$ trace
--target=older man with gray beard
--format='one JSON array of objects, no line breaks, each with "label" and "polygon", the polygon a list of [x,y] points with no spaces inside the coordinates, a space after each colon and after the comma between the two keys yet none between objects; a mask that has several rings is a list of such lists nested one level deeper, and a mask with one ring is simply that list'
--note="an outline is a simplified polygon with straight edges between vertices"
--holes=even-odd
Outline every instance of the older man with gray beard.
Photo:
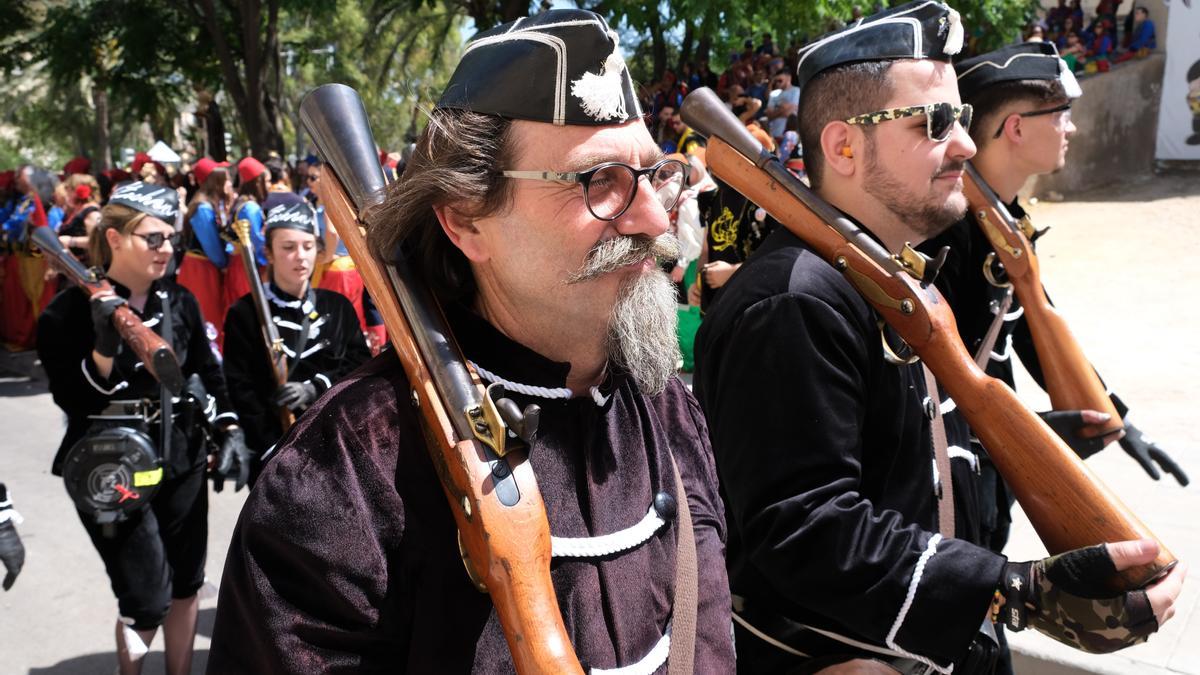
[{"label": "older man with gray beard", "polygon": [[[554,535],[551,575],[565,626],[584,668],[656,672],[670,659],[672,672],[733,672],[729,592],[724,565],[725,524],[706,427],[697,403],[676,376],[675,289],[656,261],[677,256],[666,216],[685,186],[683,164],[664,158],[646,130],[616,35],[599,16],[580,10],[554,10],[485,32],[471,40],[404,173],[369,219],[372,252],[384,261],[403,255],[438,296],[461,349],[483,381],[502,384],[519,406],[541,405],[540,425],[529,452]],[[389,351],[337,385],[299,420],[252,492],[237,528],[224,574],[209,666],[210,672],[513,672],[514,664],[490,597],[477,591],[461,565],[454,522],[424,443],[404,372]],[[697,596],[676,592],[677,568],[699,577]],[[679,544],[695,537],[694,559]]]}]

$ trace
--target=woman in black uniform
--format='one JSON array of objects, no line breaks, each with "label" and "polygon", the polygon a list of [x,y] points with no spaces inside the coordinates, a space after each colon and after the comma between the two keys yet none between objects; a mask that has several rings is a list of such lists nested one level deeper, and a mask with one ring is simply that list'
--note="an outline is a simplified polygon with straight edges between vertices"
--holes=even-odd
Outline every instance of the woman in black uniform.
[{"label": "woman in black uniform", "polygon": [[279,205],[268,212],[264,228],[270,282],[263,288],[271,316],[281,338],[289,372],[288,383],[278,386],[268,361],[253,297],[246,294],[230,308],[225,322],[224,369],[232,403],[246,431],[246,440],[252,454],[262,459],[254,462],[253,481],[283,432],[278,411],[283,407],[299,413],[335,383],[371,357],[351,301],[334,291],[310,287],[318,246],[316,212],[306,203]]},{"label": "woman in black uniform", "polygon": [[148,492],[157,489],[144,507],[115,515],[80,507],[81,520],[105,564],[119,607],[116,637],[120,673],[140,673],[141,659],[160,625],[164,626],[167,673],[186,673],[190,668],[198,608],[197,592],[203,583],[207,536],[206,441],[198,426],[183,422],[186,401],[171,400],[171,433],[162,433],[164,390],[115,331],[111,317],[120,305],[128,305],[150,330],[168,337],[185,377],[196,374],[208,392],[203,407],[211,410],[213,435],[220,441],[222,465],[231,476],[246,453],[242,433],[230,408],[220,367],[211,352],[194,295],[164,277],[178,238],[174,227],[180,200],[174,189],[135,181],[116,188],[89,238],[90,260],[103,267],[114,292],[92,298],[75,287],[59,293],[39,318],[37,347],[55,401],[67,415],[67,429],[51,469],[58,476],[68,464],[68,479],[92,439],[115,426],[151,445],[162,463],[133,484]]}]

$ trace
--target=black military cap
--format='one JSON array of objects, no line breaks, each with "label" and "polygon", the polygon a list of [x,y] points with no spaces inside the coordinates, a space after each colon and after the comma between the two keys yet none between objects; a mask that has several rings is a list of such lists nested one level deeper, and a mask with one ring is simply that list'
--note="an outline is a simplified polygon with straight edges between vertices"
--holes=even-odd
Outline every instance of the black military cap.
[{"label": "black military cap", "polygon": [[179,211],[179,194],[173,189],[165,186],[139,181],[122,184],[116,187],[110,196],[108,204],[118,204],[123,205],[159,219],[171,225],[175,224]]},{"label": "black military cap", "polygon": [[798,58],[796,86],[801,88],[801,98],[806,84],[820,73],[832,67],[861,62],[909,59],[930,59],[947,61],[961,50],[963,43],[963,30],[958,12],[935,0],[918,0],[858,20],[842,29],[828,34],[807,45],[798,52]]},{"label": "black military cap", "polygon": [[641,113],[633,83],[620,50],[618,36],[599,15],[586,10],[564,9],[550,11],[504,24],[479,34],[466,44],[464,54],[437,105],[440,109],[461,109],[508,118],[552,123],[558,125],[615,125],[641,118]]},{"label": "black military cap", "polygon": [[958,86],[963,100],[973,99],[991,86],[1010,81],[1027,80],[1057,80],[1061,82],[1068,97],[1072,99],[1080,97],[1082,92],[1071,70],[1060,57],[1054,44],[1049,42],[1026,42],[1009,46],[962,61],[955,66],[958,77]]},{"label": "black military cap", "polygon": [[279,205],[273,208],[267,213],[264,229],[264,233],[268,233],[275,229],[284,228],[298,230],[316,236],[317,232],[317,218],[316,213],[308,203],[303,202]]}]

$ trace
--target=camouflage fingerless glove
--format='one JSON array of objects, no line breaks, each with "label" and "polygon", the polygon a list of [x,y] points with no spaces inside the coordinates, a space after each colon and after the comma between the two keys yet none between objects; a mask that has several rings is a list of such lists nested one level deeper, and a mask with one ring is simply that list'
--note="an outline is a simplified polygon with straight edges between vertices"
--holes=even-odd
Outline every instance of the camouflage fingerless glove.
[{"label": "camouflage fingerless glove", "polygon": [[1084,549],[1079,549],[1038,561],[1006,564],[999,591],[1006,600],[997,619],[1011,630],[1018,631],[1030,626],[1067,645],[1088,653],[1110,653],[1145,641],[1159,628],[1145,591],[1140,590],[1113,595],[1104,584],[1116,571],[1106,548],[1100,545]]}]

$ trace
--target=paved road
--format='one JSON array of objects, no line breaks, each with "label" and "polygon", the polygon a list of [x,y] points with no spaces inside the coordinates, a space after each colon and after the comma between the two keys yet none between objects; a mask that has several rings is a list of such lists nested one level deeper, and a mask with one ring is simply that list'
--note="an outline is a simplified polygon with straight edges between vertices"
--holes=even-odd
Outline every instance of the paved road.
[{"label": "paved road", "polygon": [[[1134,421],[1188,470],[1194,483],[1183,489],[1169,477],[1155,483],[1115,444],[1087,461],[1090,466],[1180,559],[1192,562],[1176,616],[1150,642],[1111,656],[1083,655],[1030,630],[1015,637],[1015,648],[1039,659],[1023,661],[1022,673],[1065,673],[1079,671],[1109,673],[1200,673],[1200,489],[1200,437],[1196,432],[1196,406],[1200,399],[1200,353],[1197,349],[1200,317],[1194,309],[1200,286],[1200,274],[1193,251],[1200,210],[1200,172],[1169,175],[1075,197],[1070,202],[1038,204],[1032,212],[1036,225],[1054,227],[1038,244],[1043,278],[1057,306],[1063,311],[1097,370],[1131,408]],[[1024,519],[1015,529],[1007,554],[1018,561],[1042,556],[1044,549]],[[1028,378],[1018,382],[1018,391],[1039,410],[1049,406]]]},{"label": "paved road", "polygon": [[[1200,282],[1192,253],[1200,204],[1200,178],[1193,174],[1162,178],[1063,204],[1041,204],[1033,211],[1039,225],[1053,224],[1054,232],[1039,243],[1045,280],[1101,373],[1135,410],[1141,427],[1149,431],[1200,481],[1200,442],[1193,430],[1195,401],[1200,400],[1200,351],[1195,350],[1200,317],[1193,309]],[[62,417],[41,384],[0,384],[0,416],[6,432],[0,438],[0,479],[9,483],[26,522],[19,528],[28,549],[26,569],[11,592],[0,594],[0,673],[109,673],[115,664],[111,630],[117,611],[102,567],[72,509],[60,480],[48,474],[49,464],[62,432]],[[1031,632],[1016,637],[1022,673],[1059,673],[1081,668],[1097,672],[1200,673],[1200,582],[1193,578],[1186,589],[1179,615],[1150,643],[1113,656],[1091,657],[1071,651]],[[1088,462],[1179,555],[1200,565],[1200,493],[1195,485],[1185,490],[1169,482],[1154,483],[1115,446]],[[211,498],[208,576],[218,584],[229,536],[245,495],[226,493]],[[1018,524],[1010,552],[1017,560],[1044,555],[1029,526]],[[216,602],[203,601],[195,672],[202,672]],[[162,673],[161,655],[150,655],[145,673]],[[152,648],[161,652],[161,636]]]},{"label": "paved road", "polygon": [[[0,385],[0,416],[5,430],[0,438],[0,478],[10,487],[17,509],[26,519],[18,528],[27,549],[26,566],[11,591],[0,594],[0,674],[90,675],[115,671],[113,627],[118,611],[103,565],[90,542],[63,487],[62,479],[51,475],[48,469],[63,432],[63,417],[41,382]],[[218,584],[231,533],[246,493],[234,494],[227,488],[221,495],[210,494],[208,578]],[[214,598],[203,601],[193,672],[203,674],[216,603]],[[161,634],[152,646],[144,673],[154,675],[164,672]],[[15,359],[0,353],[0,363],[27,369],[33,355],[25,354]]]}]

